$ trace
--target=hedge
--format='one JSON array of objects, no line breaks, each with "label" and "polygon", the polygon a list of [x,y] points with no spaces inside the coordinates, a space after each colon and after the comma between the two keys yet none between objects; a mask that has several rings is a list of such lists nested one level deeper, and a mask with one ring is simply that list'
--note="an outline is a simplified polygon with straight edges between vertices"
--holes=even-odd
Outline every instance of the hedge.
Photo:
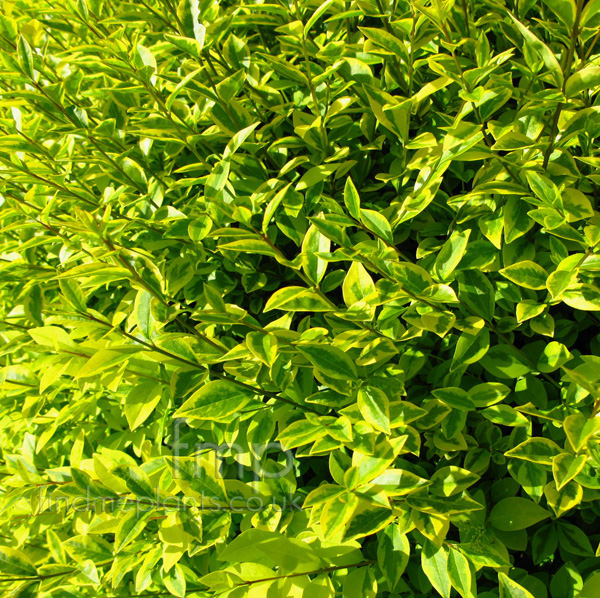
[{"label": "hedge", "polygon": [[600,319],[599,254],[600,0],[264,0],[4,0],[0,17],[0,594],[22,598],[172,596],[240,598],[594,598],[600,595]]}]

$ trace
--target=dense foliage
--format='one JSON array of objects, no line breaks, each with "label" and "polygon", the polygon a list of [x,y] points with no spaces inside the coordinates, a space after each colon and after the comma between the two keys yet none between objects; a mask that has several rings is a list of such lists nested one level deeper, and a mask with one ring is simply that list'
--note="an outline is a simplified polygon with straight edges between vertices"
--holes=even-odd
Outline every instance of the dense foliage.
[{"label": "dense foliage", "polygon": [[0,433],[0,594],[20,597],[151,596],[308,598],[365,597],[593,598],[600,595],[600,335],[600,216],[598,211],[600,112],[600,0],[340,0],[314,1],[156,0],[4,0],[0,22]]}]

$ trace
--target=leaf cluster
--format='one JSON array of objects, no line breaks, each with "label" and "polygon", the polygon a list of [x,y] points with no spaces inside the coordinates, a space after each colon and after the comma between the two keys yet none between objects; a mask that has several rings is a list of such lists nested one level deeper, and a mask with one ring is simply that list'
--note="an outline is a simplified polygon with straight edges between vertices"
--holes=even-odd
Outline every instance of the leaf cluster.
[{"label": "leaf cluster", "polygon": [[598,211],[600,112],[600,2],[596,0],[98,0],[3,0],[0,16],[0,591],[5,596],[51,598],[147,596],[317,598],[592,598],[600,595],[600,334],[600,215]]}]

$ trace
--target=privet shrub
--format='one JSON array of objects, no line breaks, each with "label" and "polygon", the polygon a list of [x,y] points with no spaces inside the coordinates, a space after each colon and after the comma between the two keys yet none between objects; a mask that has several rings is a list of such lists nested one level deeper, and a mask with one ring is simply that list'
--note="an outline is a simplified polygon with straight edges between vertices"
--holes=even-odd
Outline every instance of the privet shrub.
[{"label": "privet shrub", "polygon": [[360,0],[313,2],[176,0],[5,0],[1,18],[0,185],[2,330],[0,586],[3,597],[151,596],[309,598],[417,597],[588,598],[600,596],[600,457],[599,256],[600,220],[598,213],[600,106],[600,1]]}]

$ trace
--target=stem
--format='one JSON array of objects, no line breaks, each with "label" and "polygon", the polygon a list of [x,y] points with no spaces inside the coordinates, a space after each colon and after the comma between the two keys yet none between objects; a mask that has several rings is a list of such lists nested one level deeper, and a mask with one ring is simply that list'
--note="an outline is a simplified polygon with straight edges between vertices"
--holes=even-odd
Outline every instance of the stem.
[{"label": "stem", "polygon": [[[166,307],[170,307],[176,301],[164,297],[159,293],[141,277],[132,265],[124,258],[119,253],[119,248],[113,242],[107,234],[106,239],[101,237],[102,241],[110,251],[116,253],[115,260],[119,264],[126,268],[131,274],[134,280],[145,290],[159,301]],[[208,344],[222,353],[226,353],[227,350],[204,334],[200,332],[179,317],[181,316],[176,316],[175,321],[192,333],[202,339]]]},{"label": "stem", "polygon": [[[320,119],[320,133],[324,151],[326,158],[329,153],[329,144],[323,118],[321,117],[318,99],[312,78],[309,55],[308,52],[306,35],[303,27],[302,38],[302,46],[304,59],[306,67],[306,75],[309,88],[313,102],[316,117]],[[298,2],[298,0],[294,0],[294,4],[298,21],[302,22],[302,18]]]},{"label": "stem", "polygon": [[[389,17],[386,13],[382,4],[382,0],[376,0],[377,6],[382,16],[382,21],[386,32],[395,37],[395,34],[391,26],[389,21]],[[397,58],[393,56],[392,60],[392,64],[396,72],[395,74],[398,83],[401,87],[406,94],[406,87],[403,79],[401,75],[401,71],[400,64]],[[413,20],[413,26],[414,24],[414,18]]]},{"label": "stem", "polygon": [[9,578],[0,577],[0,583],[18,581],[28,581],[43,580],[63,576],[73,573],[77,569],[71,569],[71,570],[64,572],[45,575],[33,576],[11,577],[13,578],[7,577]]},{"label": "stem", "polygon": [[307,572],[295,573],[281,576],[277,576],[242,582],[236,585],[235,587],[252,585],[258,583],[282,579],[291,578],[308,575],[316,575],[345,569],[356,568],[371,565],[376,561],[370,560],[366,560],[355,564],[335,566],[319,569]]},{"label": "stem", "polygon": [[409,62],[408,66],[409,82],[409,90],[408,94],[411,99],[413,94],[414,74],[414,41],[416,34],[416,26],[417,18],[414,7],[411,5],[412,17],[412,23],[410,37],[410,43]]},{"label": "stem", "polygon": [[100,320],[89,314],[80,313],[78,314],[99,324],[106,326],[119,333],[126,338],[145,347],[149,350],[160,354],[194,368],[207,372],[213,377],[226,381],[267,398],[287,403],[303,410],[312,412],[317,415],[322,415],[320,412],[312,408],[281,396],[278,393],[264,390],[262,388],[253,386],[214,371],[205,366],[174,354],[161,348],[150,342],[147,342],[130,334],[118,327],[114,327],[110,323]]},{"label": "stem", "polygon": [[[473,112],[478,123],[481,127],[484,142],[490,149],[494,144],[487,132],[485,124],[477,107],[472,103]],[[471,88],[468,84],[464,75],[464,72],[455,53],[454,47],[451,52],[452,57],[466,92],[471,93]],[[520,184],[518,177],[500,156],[496,156],[504,169],[513,180],[518,184]],[[452,39],[446,23],[442,23],[442,29],[444,36],[449,44],[452,44]]]},{"label": "stem", "polygon": [[[576,43],[579,35],[579,29],[581,14],[583,7],[583,0],[578,0],[577,3],[575,19],[571,35],[570,43],[563,72],[563,79],[562,92],[565,93],[566,83],[571,71],[574,57]],[[557,132],[559,119],[564,106],[562,102],[558,104],[553,117],[551,129],[549,136],[549,143],[544,155],[542,169],[546,172],[550,157],[554,148],[555,139]]]},{"label": "stem", "polygon": [[466,29],[467,37],[471,38],[470,29],[470,22],[469,18],[467,5],[466,0],[461,0],[461,2],[465,24]]},{"label": "stem", "polygon": [[583,62],[586,63],[593,50],[594,47],[600,35],[600,27],[597,32],[587,50],[584,55]]},{"label": "stem", "polygon": [[177,28],[171,24],[171,22],[162,15],[156,11],[147,3],[143,0],[139,0],[140,2],[147,10],[153,14],[163,23],[169,28],[179,34],[179,32]]}]

